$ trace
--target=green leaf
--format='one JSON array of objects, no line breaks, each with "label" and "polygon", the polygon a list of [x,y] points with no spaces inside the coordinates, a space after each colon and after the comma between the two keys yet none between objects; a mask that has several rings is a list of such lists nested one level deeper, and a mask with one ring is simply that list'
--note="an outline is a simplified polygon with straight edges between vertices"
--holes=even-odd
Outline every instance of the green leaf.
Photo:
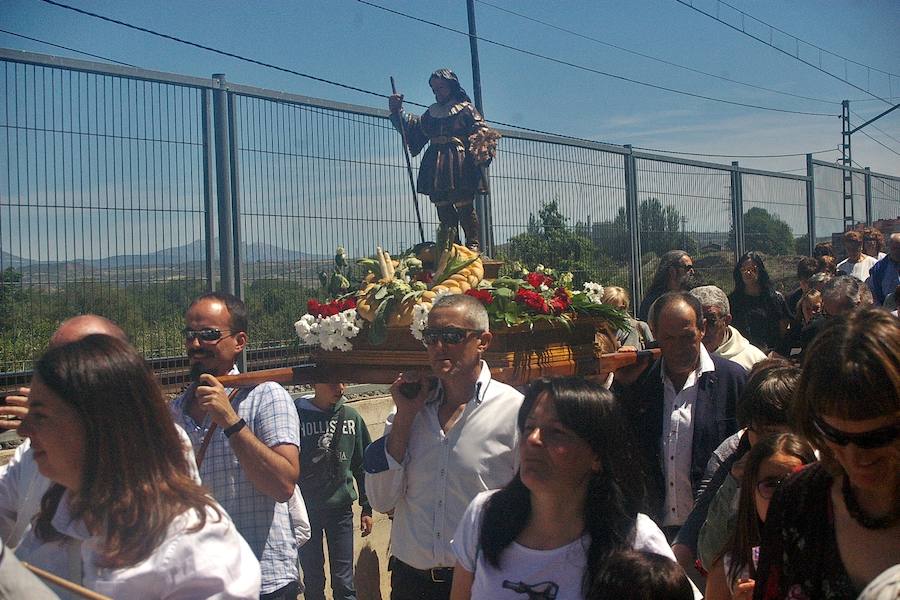
[{"label": "green leaf", "polygon": [[386,339],[387,329],[387,319],[393,307],[394,301],[392,296],[381,302],[376,310],[374,319],[369,328],[369,341],[374,345],[380,345],[384,343]]},{"label": "green leaf", "polygon": [[379,287],[374,296],[374,300],[382,300],[388,296],[388,287],[383,285]]},{"label": "green leaf", "polygon": [[514,296],[515,292],[511,289],[504,287],[500,287],[492,290],[493,296],[504,298],[511,298]]}]

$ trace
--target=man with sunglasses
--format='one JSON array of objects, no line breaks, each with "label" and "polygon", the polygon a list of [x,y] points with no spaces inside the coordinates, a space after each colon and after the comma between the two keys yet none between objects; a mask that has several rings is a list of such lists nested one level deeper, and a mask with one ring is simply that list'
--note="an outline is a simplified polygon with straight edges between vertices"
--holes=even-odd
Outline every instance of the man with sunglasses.
[{"label": "man with sunglasses", "polygon": [[702,307],[705,324],[705,331],[702,341],[707,351],[737,363],[748,371],[757,363],[767,358],[766,354],[747,340],[737,329],[731,326],[732,318],[728,298],[724,291],[714,285],[695,287],[689,293],[699,300]]},{"label": "man with sunglasses", "polygon": [[234,362],[248,342],[247,308],[241,300],[229,294],[215,292],[202,295],[190,305],[185,314],[184,341],[194,383],[169,405],[175,421],[187,431],[197,454],[201,481],[230,516],[260,562],[262,574],[261,599],[296,599],[298,584],[297,543],[292,530],[288,504],[299,476],[300,422],[292,399],[285,389],[272,381],[241,390],[232,397],[216,377],[238,373]]},{"label": "man with sunglasses", "polygon": [[501,487],[511,480],[518,468],[517,451],[519,437],[516,423],[523,396],[511,387],[492,379],[490,370],[482,358],[492,339],[484,306],[474,297],[457,294],[438,298],[429,314],[423,338],[431,367],[431,375],[403,373],[390,388],[397,409],[387,419],[384,437],[371,444],[365,452],[366,489],[372,508],[381,512],[393,511],[391,572],[392,600],[449,599],[455,558],[449,543],[469,502],[480,492]]},{"label": "man with sunglasses", "polygon": [[684,250],[671,250],[661,256],[652,281],[638,309],[637,318],[642,321],[647,321],[651,305],[663,294],[674,291],[689,291],[695,284],[695,270],[692,258]]}]

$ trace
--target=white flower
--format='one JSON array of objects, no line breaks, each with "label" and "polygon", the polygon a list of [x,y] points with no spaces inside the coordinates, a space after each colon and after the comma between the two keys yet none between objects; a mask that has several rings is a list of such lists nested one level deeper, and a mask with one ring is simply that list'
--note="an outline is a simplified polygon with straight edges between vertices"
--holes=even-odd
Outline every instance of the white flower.
[{"label": "white flower", "polygon": [[591,301],[597,304],[602,304],[602,298],[604,290],[603,286],[597,283],[591,282],[584,282],[583,287],[585,293]]},{"label": "white flower", "polygon": [[352,349],[351,339],[358,335],[363,324],[355,309],[348,309],[336,315],[325,317],[317,317],[307,314],[295,323],[295,329],[302,342],[309,345],[318,345],[324,350],[334,350],[347,351]]},{"label": "white flower", "polygon": [[431,309],[432,305],[431,303],[418,303],[413,307],[412,316],[412,321],[410,327],[411,333],[415,339],[422,341],[423,337],[423,332],[427,324],[428,315]]}]

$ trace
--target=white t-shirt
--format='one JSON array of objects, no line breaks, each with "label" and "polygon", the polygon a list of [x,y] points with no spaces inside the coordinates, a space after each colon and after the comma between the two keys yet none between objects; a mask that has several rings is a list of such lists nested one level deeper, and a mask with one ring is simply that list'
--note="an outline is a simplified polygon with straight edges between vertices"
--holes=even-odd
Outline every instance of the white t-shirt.
[{"label": "white t-shirt", "polygon": [[[534,550],[513,542],[502,553],[502,569],[496,569],[485,560],[479,541],[482,514],[486,502],[497,490],[490,490],[477,495],[469,505],[451,542],[452,549],[459,563],[475,575],[471,595],[472,600],[521,600],[525,598],[554,598],[558,600],[583,600],[582,584],[587,562],[587,551],[591,539],[586,535],[565,546],[551,550]],[[653,521],[645,515],[639,514],[636,521],[633,549],[659,554],[676,560],[664,535]]]},{"label": "white t-shirt", "polygon": [[876,259],[863,253],[859,261],[853,262],[849,258],[842,261],[837,265],[837,270],[847,275],[851,275],[864,282],[869,278],[869,270],[877,263]]}]

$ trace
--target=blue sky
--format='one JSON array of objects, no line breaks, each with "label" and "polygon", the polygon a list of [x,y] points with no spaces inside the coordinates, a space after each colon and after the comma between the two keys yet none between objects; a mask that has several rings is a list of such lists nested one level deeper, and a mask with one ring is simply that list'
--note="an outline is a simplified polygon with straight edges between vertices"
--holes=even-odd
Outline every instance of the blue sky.
[{"label": "blue sky", "polygon": [[[855,125],[889,106],[864,93],[672,0],[638,0],[627,2],[476,1],[478,33],[482,37],[581,66],[702,95],[789,110],[840,114],[840,100],[850,98]],[[432,100],[425,80],[434,67],[450,66],[471,92],[471,65],[467,37],[394,15],[353,0],[314,0],[299,2],[68,0],[75,6],[221,49],[376,92],[389,93],[389,75],[394,75],[408,99],[427,104]],[[836,148],[841,139],[839,118],[792,114],[739,107],[644,87],[481,42],[479,46],[485,113],[497,121],[619,144],[701,153],[734,155],[790,154]],[[152,69],[205,77],[223,71],[234,82],[372,106],[385,106],[383,100],[177,44],[33,0],[1,0],[0,25],[2,29]],[[900,74],[900,2],[889,0],[850,2],[799,0],[730,0],[730,4],[757,18],[830,51],[878,69]],[[895,151],[888,150],[858,133],[853,138],[853,160],[876,171],[900,175],[900,113],[900,109],[878,121],[868,133]],[[467,28],[465,0],[372,0],[377,4],[462,31]],[[847,63],[847,78],[881,96],[900,103],[900,81]],[[730,83],[616,50],[596,40],[729,78],[780,91],[834,101],[829,103],[801,99]],[[794,171],[804,167],[804,157],[739,159],[743,166]],[[0,46],[84,58],[76,54],[0,32]],[[739,24],[739,14],[714,0],[693,0],[696,6]],[[843,76],[846,64],[826,54],[822,65]],[[582,38],[500,10],[513,11],[593,39]],[[773,42],[792,51],[798,48],[793,40],[775,32]],[[800,45],[802,54],[818,62],[811,48]],[[837,152],[816,155],[823,160],[835,160]],[[748,24],[765,37],[770,33],[760,25]],[[731,162],[731,157],[709,157],[710,162]]]}]

